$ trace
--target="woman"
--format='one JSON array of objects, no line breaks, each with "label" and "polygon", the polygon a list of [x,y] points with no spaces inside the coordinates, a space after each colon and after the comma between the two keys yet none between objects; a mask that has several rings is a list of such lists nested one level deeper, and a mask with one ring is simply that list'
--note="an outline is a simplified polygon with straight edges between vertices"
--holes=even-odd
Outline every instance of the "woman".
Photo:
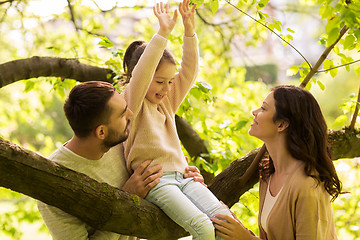
[{"label": "woman", "polygon": [[298,87],[290,86],[276,86],[265,99],[261,107],[253,111],[254,120],[249,131],[250,135],[259,138],[264,142],[269,154],[268,159],[262,160],[260,164],[259,223],[260,237],[256,236],[242,225],[240,221],[220,214],[212,219],[218,235],[226,239],[265,239],[272,240],[310,239],[322,240],[337,239],[335,231],[331,202],[341,193],[341,184],[330,156],[327,139],[327,125],[317,102],[310,92]]}]

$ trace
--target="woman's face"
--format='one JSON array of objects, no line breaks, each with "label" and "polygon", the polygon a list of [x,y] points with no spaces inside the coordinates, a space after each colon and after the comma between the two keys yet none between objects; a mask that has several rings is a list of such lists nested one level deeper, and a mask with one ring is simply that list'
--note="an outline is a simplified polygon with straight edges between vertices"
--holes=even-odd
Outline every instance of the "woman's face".
[{"label": "woman's face", "polygon": [[264,141],[265,141],[272,138],[277,134],[278,130],[276,123],[274,123],[273,118],[276,112],[275,105],[275,101],[273,96],[273,92],[270,92],[266,98],[264,100],[260,108],[257,109],[252,111],[253,116],[254,114],[254,119],[250,129],[249,130],[249,135],[256,137]]}]

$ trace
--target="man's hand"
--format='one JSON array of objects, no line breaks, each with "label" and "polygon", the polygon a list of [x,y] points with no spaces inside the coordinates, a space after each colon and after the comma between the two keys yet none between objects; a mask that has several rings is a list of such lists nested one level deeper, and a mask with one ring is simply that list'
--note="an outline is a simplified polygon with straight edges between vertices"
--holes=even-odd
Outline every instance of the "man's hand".
[{"label": "man's hand", "polygon": [[186,178],[193,177],[194,181],[200,182],[201,183],[206,186],[205,182],[204,184],[204,179],[202,175],[200,173],[199,169],[195,166],[187,166],[185,169],[184,178]]},{"label": "man's hand", "polygon": [[134,171],[134,172],[126,182],[122,188],[122,190],[126,191],[130,193],[135,194],[142,198],[145,198],[151,188],[152,188],[159,183],[161,177],[163,176],[162,167],[161,165],[156,165],[152,167],[147,169],[147,168],[150,164],[152,160],[148,160],[144,162]]}]

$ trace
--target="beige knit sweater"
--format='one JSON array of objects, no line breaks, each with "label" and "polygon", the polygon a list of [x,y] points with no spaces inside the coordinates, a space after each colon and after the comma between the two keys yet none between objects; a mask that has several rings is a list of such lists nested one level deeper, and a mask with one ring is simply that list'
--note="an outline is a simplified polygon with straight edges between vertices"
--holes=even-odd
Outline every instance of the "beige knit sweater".
[{"label": "beige knit sweater", "polygon": [[164,50],[166,46],[167,40],[156,33],[149,43],[134,69],[130,83],[125,87],[124,95],[129,107],[134,113],[130,128],[129,138],[125,143],[125,157],[128,169],[130,172],[134,170],[143,162],[148,159],[154,160],[151,165],[158,164],[162,164],[164,172],[171,171],[178,171],[183,173],[187,163],[182,152],[176,129],[175,120],[175,113],[194,83],[198,70],[198,53],[197,38],[195,34],[193,37],[183,37],[183,53],[181,66],[178,73],[177,72],[170,91],[160,104],[153,104],[145,98],[146,94]]},{"label": "beige knit sweater", "polygon": [[[299,167],[293,174],[284,186],[280,194],[267,219],[268,229],[267,233],[262,229],[260,222],[267,186],[265,181],[260,181],[260,189],[259,196],[260,200],[259,207],[259,220],[260,238],[270,240],[333,240],[337,239],[334,222],[332,208],[329,195],[324,188],[322,184],[318,185],[317,181],[305,174],[304,167]],[[253,239],[259,239],[255,237]]]}]

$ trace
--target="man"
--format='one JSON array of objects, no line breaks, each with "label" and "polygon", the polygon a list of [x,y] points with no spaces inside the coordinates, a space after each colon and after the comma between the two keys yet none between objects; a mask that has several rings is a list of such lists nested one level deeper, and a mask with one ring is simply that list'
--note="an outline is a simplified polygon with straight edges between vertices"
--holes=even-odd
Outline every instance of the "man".
[{"label": "man", "polygon": [[[100,182],[105,182],[113,186],[137,195],[143,198],[147,195],[148,191],[159,182],[162,175],[161,166],[157,165],[147,169],[147,166],[152,162],[149,160],[143,163],[130,177],[126,169],[123,153],[122,142],[126,140],[128,136],[128,128],[132,113],[128,107],[124,99],[111,84],[105,82],[91,81],[76,85],[71,91],[64,105],[64,111],[70,125],[74,132],[73,138],[62,146],[49,157],[50,160],[74,170],[83,173]],[[111,232],[94,229],[79,219],[57,208],[38,201],[38,208],[54,240],[80,240],[85,239],[100,240],[135,240],[137,237],[124,236]],[[187,172],[186,177],[193,177],[199,181],[203,181],[196,168],[190,167]]]}]

